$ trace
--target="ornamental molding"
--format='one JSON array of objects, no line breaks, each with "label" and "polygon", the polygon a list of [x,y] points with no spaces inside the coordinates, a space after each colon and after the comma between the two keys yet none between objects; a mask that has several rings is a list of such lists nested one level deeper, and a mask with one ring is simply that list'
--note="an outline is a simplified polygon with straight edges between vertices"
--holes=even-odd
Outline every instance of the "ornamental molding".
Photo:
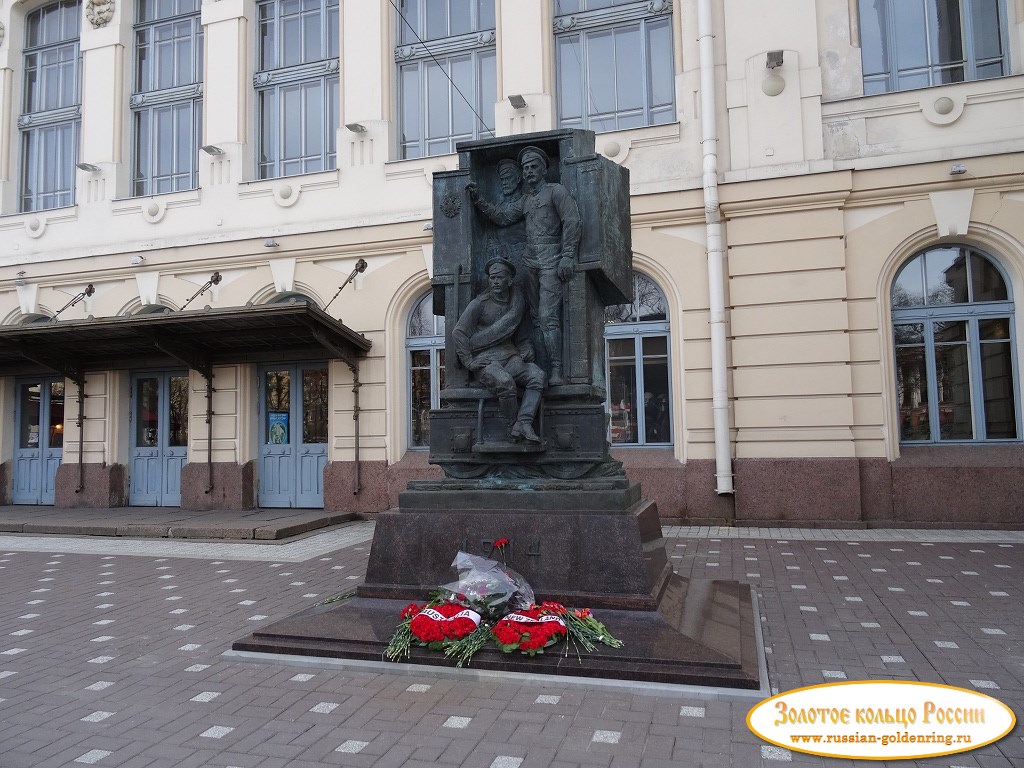
[{"label": "ornamental molding", "polygon": [[86,17],[94,29],[98,29],[107,25],[113,17],[115,6],[114,0],[88,0],[86,4],[85,13]]},{"label": "ornamental molding", "polygon": [[459,214],[461,210],[461,200],[459,196],[453,192],[449,192],[441,199],[439,207],[442,213],[449,218],[453,218]]},{"label": "ornamental molding", "polygon": [[554,32],[561,32],[569,30],[576,26],[577,20],[573,14],[569,16],[557,17],[554,20]]}]

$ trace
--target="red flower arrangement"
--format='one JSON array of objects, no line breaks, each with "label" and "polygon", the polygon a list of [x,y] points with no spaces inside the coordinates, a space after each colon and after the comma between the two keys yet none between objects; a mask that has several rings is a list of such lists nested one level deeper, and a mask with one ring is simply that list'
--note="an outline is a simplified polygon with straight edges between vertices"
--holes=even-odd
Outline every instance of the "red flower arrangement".
[{"label": "red flower arrangement", "polygon": [[[461,575],[458,582],[442,586],[431,595],[431,601],[423,606],[411,602],[400,613],[401,621],[383,654],[394,662],[409,656],[414,642],[431,650],[441,650],[460,667],[468,663],[474,654],[493,641],[504,653],[519,651],[525,655],[534,656],[567,637],[579,657],[579,647],[592,652],[597,642],[615,648],[623,646],[593,615],[589,608],[569,609],[557,602],[534,603],[534,593],[523,577],[503,564],[459,551],[453,563]],[[491,545],[503,555],[510,539],[501,536]]]},{"label": "red flower arrangement", "polygon": [[508,653],[518,650],[527,655],[532,656],[543,652],[544,648],[553,645],[567,635],[566,623],[559,616],[542,606],[535,606],[529,609],[517,611],[509,614],[496,623],[492,631],[492,635],[497,645],[503,652]]}]

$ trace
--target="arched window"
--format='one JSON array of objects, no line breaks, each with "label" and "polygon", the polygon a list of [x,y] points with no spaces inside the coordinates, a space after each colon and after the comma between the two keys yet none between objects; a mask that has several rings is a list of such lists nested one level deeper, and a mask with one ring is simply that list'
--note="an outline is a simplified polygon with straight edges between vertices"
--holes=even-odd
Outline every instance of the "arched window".
[{"label": "arched window", "polygon": [[407,327],[406,346],[408,352],[410,420],[409,447],[414,448],[429,447],[429,410],[439,406],[439,394],[444,385],[445,361],[445,323],[443,317],[432,315],[432,294],[429,292],[416,303],[411,313]]},{"label": "arched window", "polygon": [[1020,416],[1017,396],[1013,306],[1005,277],[995,259],[970,246],[953,244],[933,247],[916,254],[901,267],[892,285],[891,300],[895,347],[896,392],[902,443],[1020,440]]},{"label": "arched window", "polygon": [[608,406],[611,416],[611,442],[615,445],[666,445],[672,442],[671,391],[669,329],[667,302],[663,292],[653,280],[639,273],[634,273],[634,301],[630,304],[610,306],[605,309],[605,331],[608,396]]}]

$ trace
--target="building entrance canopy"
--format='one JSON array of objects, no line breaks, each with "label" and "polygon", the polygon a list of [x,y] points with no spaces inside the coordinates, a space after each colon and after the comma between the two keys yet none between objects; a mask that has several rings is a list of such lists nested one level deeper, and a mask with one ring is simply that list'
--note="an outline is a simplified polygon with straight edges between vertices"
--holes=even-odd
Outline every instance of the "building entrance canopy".
[{"label": "building entrance canopy", "polygon": [[357,358],[365,356],[372,342],[309,303],[293,303],[82,320],[38,323],[0,328],[0,376],[55,370],[76,381],[87,371],[158,367],[183,363],[209,377],[214,365],[327,357],[341,360],[355,371]]}]

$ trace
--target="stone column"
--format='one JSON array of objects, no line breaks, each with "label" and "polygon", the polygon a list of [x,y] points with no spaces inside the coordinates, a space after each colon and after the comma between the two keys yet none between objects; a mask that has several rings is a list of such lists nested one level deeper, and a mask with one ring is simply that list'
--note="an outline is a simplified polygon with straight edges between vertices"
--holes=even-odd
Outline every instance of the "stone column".
[{"label": "stone column", "polygon": [[254,8],[245,0],[220,0],[202,3],[201,19],[205,37],[204,130],[200,145],[213,145],[224,151],[224,155],[212,155],[199,151],[199,186],[207,189],[227,184],[232,191],[239,181],[252,177],[254,142],[249,139],[253,132],[247,106],[252,99],[252,83],[248,52],[250,32],[246,11]]}]

